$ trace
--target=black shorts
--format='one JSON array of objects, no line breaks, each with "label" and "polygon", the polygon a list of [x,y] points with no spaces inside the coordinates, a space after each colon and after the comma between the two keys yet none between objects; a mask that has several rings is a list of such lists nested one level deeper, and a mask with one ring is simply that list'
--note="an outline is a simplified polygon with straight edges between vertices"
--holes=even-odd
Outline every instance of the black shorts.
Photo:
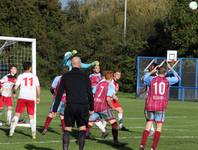
[{"label": "black shorts", "polygon": [[87,126],[89,117],[89,110],[87,105],[73,104],[67,104],[65,108],[64,115],[65,126],[68,127],[74,127],[76,121],[77,127],[86,126]]}]

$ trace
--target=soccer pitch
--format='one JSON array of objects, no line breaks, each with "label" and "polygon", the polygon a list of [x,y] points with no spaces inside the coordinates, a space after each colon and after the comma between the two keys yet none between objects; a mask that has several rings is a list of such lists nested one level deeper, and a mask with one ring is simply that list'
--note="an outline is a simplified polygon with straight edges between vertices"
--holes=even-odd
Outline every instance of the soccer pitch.
[{"label": "soccer pitch", "polygon": [[[158,147],[159,150],[198,150],[198,121],[197,117],[198,113],[198,103],[194,102],[186,102],[170,101],[168,107],[166,114],[166,121],[163,128],[162,135]],[[48,90],[42,90],[41,102],[38,106],[37,113],[37,139],[32,141],[31,137],[31,133],[30,129],[19,127],[17,128],[15,133],[12,138],[8,137],[9,130],[8,127],[0,127],[0,149],[3,150],[62,150],[61,131],[60,121],[58,117],[52,121],[50,128],[46,135],[41,135],[41,133],[45,119],[52,101],[52,97]],[[118,149],[123,150],[138,150],[139,145],[142,132],[145,125],[145,121],[143,111],[144,105],[144,101],[137,100],[130,94],[120,93],[119,95],[120,101],[125,111],[124,116],[124,125],[132,131],[130,132],[119,131],[119,137],[120,141],[128,144],[124,147],[113,147],[112,142],[111,129],[109,125],[108,128],[109,136],[104,140],[101,139],[99,130],[94,126],[92,133],[96,138],[96,140],[86,140],[85,150],[105,150],[103,149],[112,150]],[[74,136],[76,135],[76,131],[71,139],[70,150],[77,150],[78,146],[76,145]],[[150,149],[152,138],[150,138],[147,144],[147,149]]]}]

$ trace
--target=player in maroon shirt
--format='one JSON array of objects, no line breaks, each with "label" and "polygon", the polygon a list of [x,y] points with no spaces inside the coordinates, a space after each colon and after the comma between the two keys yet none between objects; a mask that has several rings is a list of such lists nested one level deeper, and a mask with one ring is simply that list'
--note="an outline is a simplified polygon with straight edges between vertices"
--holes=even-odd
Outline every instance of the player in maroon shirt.
[{"label": "player in maroon shirt", "polygon": [[[154,121],[157,125],[157,128],[154,134],[154,137],[152,146],[151,150],[156,150],[157,145],[159,141],[161,133],[163,123],[165,119],[165,112],[168,102],[168,94],[170,85],[172,85],[176,83],[180,80],[180,78],[177,73],[173,70],[169,64],[167,63],[168,68],[171,70],[174,76],[172,77],[165,77],[167,71],[165,67],[161,66],[162,67],[156,67],[150,72],[144,75],[144,82],[148,87],[148,93],[145,104],[145,107],[147,119],[146,127],[142,135],[142,138],[140,146],[140,150],[144,150],[145,148],[150,129]],[[156,74],[155,73],[159,74],[156,76],[152,76],[152,74]]]},{"label": "player in maroon shirt", "polygon": [[96,120],[104,119],[110,123],[112,127],[112,132],[114,143],[116,146],[120,146],[124,144],[119,142],[118,141],[118,126],[115,118],[113,114],[113,110],[115,110],[115,109],[112,104],[112,100],[113,96],[115,93],[115,88],[113,84],[112,85],[113,72],[111,71],[106,71],[105,74],[105,79],[99,82],[95,89],[93,90],[94,96],[94,114],[91,115],[89,119],[89,125],[88,123],[87,133],[89,133],[89,131],[93,125]]},{"label": "player in maroon shirt", "polygon": [[91,83],[92,88],[94,88],[100,81],[102,79],[100,71],[100,66],[99,65],[95,65],[94,67],[93,65],[92,71],[93,69],[93,73],[89,75],[89,76]]}]

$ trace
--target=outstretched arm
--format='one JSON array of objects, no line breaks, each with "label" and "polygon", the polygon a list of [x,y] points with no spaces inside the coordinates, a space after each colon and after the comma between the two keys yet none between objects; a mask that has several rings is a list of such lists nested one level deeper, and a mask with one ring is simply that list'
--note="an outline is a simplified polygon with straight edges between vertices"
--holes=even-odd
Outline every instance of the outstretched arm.
[{"label": "outstretched arm", "polygon": [[84,69],[88,68],[92,66],[99,65],[99,62],[98,61],[94,61],[94,62],[88,64],[82,63],[81,64],[81,68],[85,68]]},{"label": "outstretched arm", "polygon": [[81,68],[87,69],[88,68],[92,66],[92,63],[86,64],[85,63],[81,63]]}]

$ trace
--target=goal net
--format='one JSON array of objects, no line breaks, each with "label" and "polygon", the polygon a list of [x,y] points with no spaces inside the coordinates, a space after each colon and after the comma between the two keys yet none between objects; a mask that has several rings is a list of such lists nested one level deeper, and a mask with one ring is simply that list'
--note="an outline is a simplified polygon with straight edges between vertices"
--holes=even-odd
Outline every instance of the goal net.
[{"label": "goal net", "polygon": [[[32,63],[32,73],[35,74],[36,74],[36,39],[28,38],[10,37],[0,36],[0,78],[1,78],[7,74],[9,73],[9,66],[12,65],[16,65],[17,67],[18,72],[16,73],[19,74],[23,72],[23,70],[22,63],[25,61],[31,61]],[[27,127],[31,127],[30,126],[27,113],[22,116],[22,118],[27,121],[25,121],[20,123],[19,122],[17,126]],[[13,116],[15,111],[16,98],[13,98]],[[36,123],[36,106],[35,108],[35,125]],[[0,120],[4,120],[2,119],[5,118],[3,114],[0,119]]]}]

